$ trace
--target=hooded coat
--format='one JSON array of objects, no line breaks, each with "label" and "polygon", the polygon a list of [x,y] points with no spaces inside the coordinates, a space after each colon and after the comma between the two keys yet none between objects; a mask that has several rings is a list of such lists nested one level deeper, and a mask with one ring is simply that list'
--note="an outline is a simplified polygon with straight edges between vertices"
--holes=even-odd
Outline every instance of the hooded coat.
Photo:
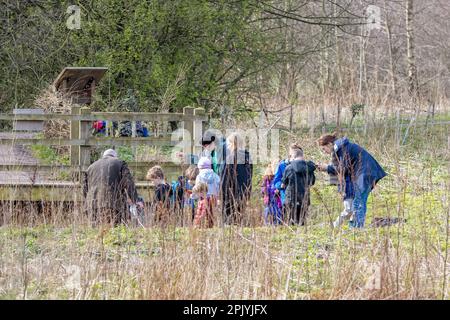
[{"label": "hooded coat", "polygon": [[290,163],[288,159],[286,159],[280,161],[276,169],[274,174],[274,178],[272,183],[274,188],[278,190],[279,190],[282,204],[286,203],[285,202],[285,189],[281,188],[283,174],[286,168],[289,164]]},{"label": "hooded coat", "polygon": [[383,169],[370,153],[360,146],[358,144],[350,142],[346,136],[335,141],[334,146],[334,152],[338,161],[337,167],[332,165],[328,166],[327,171],[330,174],[337,174],[343,177],[344,183],[339,183],[339,190],[344,194],[344,198],[349,198],[353,196],[356,188],[361,191],[366,190],[371,191],[377,182],[387,175]]},{"label": "hooded coat", "polygon": [[286,168],[283,175],[282,182],[285,186],[286,193],[285,204],[292,206],[303,203],[306,199],[308,206],[310,202],[309,193],[309,187],[315,184],[315,176],[314,172],[316,168],[314,163],[310,161],[307,162],[303,160],[293,160]]},{"label": "hooded coat", "polygon": [[196,184],[200,182],[204,183],[208,185],[208,190],[207,195],[209,196],[213,196],[217,197],[219,193],[220,183],[220,177],[211,169],[200,169],[199,173],[196,179]]}]

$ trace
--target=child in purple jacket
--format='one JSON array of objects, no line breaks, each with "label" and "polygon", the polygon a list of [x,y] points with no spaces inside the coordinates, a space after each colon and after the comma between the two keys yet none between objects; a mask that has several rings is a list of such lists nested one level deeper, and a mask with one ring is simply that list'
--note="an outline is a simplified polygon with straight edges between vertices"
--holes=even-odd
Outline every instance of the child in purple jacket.
[{"label": "child in purple jacket", "polygon": [[275,224],[280,224],[283,222],[282,211],[282,204],[281,199],[279,194],[275,192],[276,190],[273,184],[274,177],[273,166],[269,164],[264,174],[261,188],[261,192],[263,196],[264,206],[264,215],[265,223],[268,224],[272,223]]}]

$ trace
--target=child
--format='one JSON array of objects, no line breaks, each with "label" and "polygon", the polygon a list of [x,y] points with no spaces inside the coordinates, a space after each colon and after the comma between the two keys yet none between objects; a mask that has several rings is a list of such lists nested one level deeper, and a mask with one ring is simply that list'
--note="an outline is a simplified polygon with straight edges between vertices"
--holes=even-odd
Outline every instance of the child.
[{"label": "child", "polygon": [[208,190],[207,194],[208,198],[213,198],[217,199],[219,193],[220,183],[220,178],[212,169],[212,164],[210,159],[206,157],[201,157],[198,163],[199,174],[196,178],[196,184],[200,182],[208,184]]},{"label": "child", "polygon": [[[284,207],[285,201],[285,197],[286,197],[284,188],[282,188],[282,179],[284,172],[290,163],[289,153],[288,158],[280,161],[274,166],[274,178],[272,184],[275,189],[276,194],[281,197],[281,206],[282,214],[286,216],[286,208]],[[288,150],[288,154],[290,151],[290,149],[295,148],[301,148],[297,145],[293,143]]]},{"label": "child", "polygon": [[193,188],[192,192],[194,197],[198,198],[198,202],[197,207],[196,214],[194,218],[194,226],[199,227],[201,226],[212,227],[214,223],[213,218],[212,209],[213,211],[213,203],[209,199],[207,195],[208,191],[208,185],[202,182],[198,182]]},{"label": "child", "polygon": [[196,200],[192,198],[191,199],[192,191],[192,190],[195,184],[196,179],[199,173],[199,169],[198,169],[197,165],[191,165],[186,169],[185,174],[186,182],[185,189],[186,193],[185,202],[186,207],[191,208],[192,216],[192,221],[194,220],[195,214],[195,210]]},{"label": "child", "polygon": [[314,172],[316,168],[315,164],[310,161],[306,162],[303,157],[303,151],[297,144],[293,144],[290,148],[289,156],[291,160],[290,164],[287,166],[282,178],[282,186],[284,186],[286,190],[286,195],[285,204],[290,222],[291,223],[303,225],[306,223],[306,219],[310,202],[309,191],[310,187],[315,183],[315,177]]},{"label": "child", "polygon": [[156,222],[161,222],[165,225],[168,221],[170,208],[170,198],[172,194],[172,189],[170,185],[166,183],[163,170],[160,166],[154,166],[148,170],[146,177],[147,181],[148,180],[154,183],[155,189],[154,197],[152,203],[152,207],[154,214]]},{"label": "child", "polygon": [[276,189],[273,184],[274,174],[273,165],[269,164],[266,169],[263,179],[261,190],[262,194],[264,198],[264,206],[265,204],[264,215],[265,223],[268,224],[268,223],[281,224],[282,222],[282,210],[281,199],[279,193],[276,193]]},{"label": "child", "polygon": [[[212,170],[212,164],[210,159],[205,157],[201,157],[198,163],[199,174],[196,178],[194,189],[196,185],[206,184],[207,188],[205,197],[206,201],[207,202],[203,201],[202,208],[201,210],[207,209],[207,226],[212,228],[213,224],[213,207],[217,206],[217,198],[219,193],[220,183],[220,179],[218,175]],[[193,199],[197,198],[199,196],[193,191]],[[197,212],[199,212],[200,208],[200,200],[199,202]],[[194,220],[194,226],[195,224],[195,218]]]}]

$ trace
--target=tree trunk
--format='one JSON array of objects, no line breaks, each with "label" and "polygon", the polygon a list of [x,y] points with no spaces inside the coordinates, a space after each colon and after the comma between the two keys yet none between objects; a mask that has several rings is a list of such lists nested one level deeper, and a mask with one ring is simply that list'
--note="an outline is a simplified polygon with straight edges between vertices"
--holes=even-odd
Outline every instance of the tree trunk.
[{"label": "tree trunk", "polygon": [[390,66],[391,80],[392,92],[395,98],[397,97],[397,87],[395,73],[393,55],[393,49],[392,38],[391,27],[390,22],[388,18],[388,13],[386,5],[387,5],[386,0],[384,4],[385,18],[385,25],[387,36],[388,42],[389,60]]},{"label": "tree trunk", "polygon": [[407,51],[408,79],[408,89],[410,97],[414,99],[417,97],[418,91],[418,86],[417,71],[415,57],[415,44],[413,23],[414,19],[413,0],[406,0],[406,29]]},{"label": "tree trunk", "polygon": [[[337,103],[337,111],[336,122],[337,130],[340,130],[341,120],[341,104],[343,92],[342,84],[343,86],[342,73],[341,58],[338,33],[338,28],[334,26],[335,46],[336,56],[336,60],[337,86],[337,90],[335,90],[335,96],[337,93],[336,105]],[[335,4],[333,6],[335,20],[337,17],[337,5]]]}]

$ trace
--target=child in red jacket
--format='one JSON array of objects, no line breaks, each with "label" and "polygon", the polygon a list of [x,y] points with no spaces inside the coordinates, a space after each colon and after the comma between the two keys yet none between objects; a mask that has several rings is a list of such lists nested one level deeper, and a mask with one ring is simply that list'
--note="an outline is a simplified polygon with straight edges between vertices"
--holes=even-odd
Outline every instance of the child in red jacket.
[{"label": "child in red jacket", "polygon": [[193,187],[192,192],[195,197],[198,198],[197,208],[196,213],[194,219],[194,226],[199,227],[203,226],[209,228],[213,227],[214,223],[213,216],[214,198],[207,197],[208,189],[208,184],[200,182]]}]

